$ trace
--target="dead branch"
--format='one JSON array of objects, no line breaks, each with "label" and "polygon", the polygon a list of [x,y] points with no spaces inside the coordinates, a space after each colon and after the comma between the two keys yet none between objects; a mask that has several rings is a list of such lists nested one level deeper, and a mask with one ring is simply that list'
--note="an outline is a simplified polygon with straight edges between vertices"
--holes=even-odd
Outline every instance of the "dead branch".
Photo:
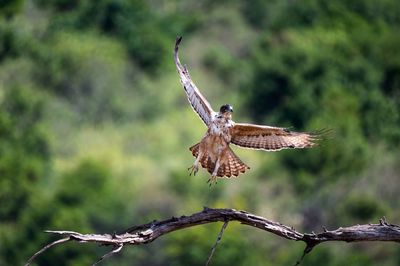
[{"label": "dead branch", "polygon": [[62,235],[60,239],[49,244],[36,253],[27,261],[26,266],[30,264],[36,257],[48,249],[55,245],[70,241],[74,241],[82,243],[94,243],[113,247],[112,251],[103,256],[97,263],[121,251],[125,245],[135,245],[146,244],[153,241],[163,235],[171,232],[189,227],[216,222],[224,222],[224,226],[221,230],[216,243],[212,250],[213,253],[228,222],[234,221],[266,231],[289,240],[300,241],[305,242],[306,246],[303,256],[297,264],[299,264],[304,256],[308,253],[317,245],[324,242],[333,241],[358,242],[363,241],[385,241],[400,242],[400,226],[387,223],[385,218],[380,219],[379,224],[366,224],[340,228],[331,231],[324,228],[324,231],[320,233],[300,233],[293,228],[244,211],[240,211],[233,209],[212,209],[205,207],[203,211],[188,216],[174,217],[161,221],[154,221],[146,224],[134,226],[119,234],[83,234],[71,231],[47,231],[45,232]]}]

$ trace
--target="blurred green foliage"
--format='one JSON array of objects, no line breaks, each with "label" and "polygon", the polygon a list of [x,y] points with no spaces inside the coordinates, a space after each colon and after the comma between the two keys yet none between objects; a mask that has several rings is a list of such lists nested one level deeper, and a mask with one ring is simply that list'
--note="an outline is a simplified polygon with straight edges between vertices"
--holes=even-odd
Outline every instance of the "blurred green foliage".
[{"label": "blurred green foliage", "polygon": [[50,28],[51,31],[57,31],[61,28],[67,28],[76,30],[87,29],[93,29],[114,37],[127,47],[126,48],[132,59],[144,70],[153,73],[161,69],[167,60],[168,52],[170,49],[170,44],[174,39],[177,32],[185,33],[191,31],[196,28],[200,21],[195,17],[189,17],[181,15],[177,12],[172,13],[168,12],[157,14],[147,2],[143,0],[126,1],[122,0],[80,1],[67,1],[61,0],[45,1],[37,0],[39,6],[55,11]]},{"label": "blurred green foliage", "polygon": [[[390,223],[400,224],[399,200],[400,88],[400,2],[393,0],[374,1],[366,0],[247,1],[237,0],[212,1],[76,0],[16,0],[0,2],[0,265],[21,265],[36,251],[54,238],[43,230],[70,230],[82,232],[111,233],[142,223],[198,212],[203,206],[243,209],[295,227],[298,231],[317,232],[325,225],[329,229],[360,223],[376,223],[384,215]],[[172,53],[175,38],[182,35],[184,39],[181,50],[182,61],[187,64],[193,80],[215,108],[229,101],[236,108],[234,120],[252,122],[303,130],[333,129],[330,138],[315,149],[268,153],[234,149],[252,169],[236,180],[220,180],[217,186],[210,188],[206,185],[207,174],[201,170],[196,177],[188,177],[186,169],[194,160],[187,148],[200,140],[205,128],[188,105],[173,64]],[[211,224],[171,233],[148,245],[128,248],[121,255],[102,263],[106,265],[204,265],[222,224]],[[230,222],[213,258],[212,265],[292,265],[302,254],[304,246]],[[304,259],[304,265],[400,265],[400,247],[390,243],[342,244],[329,243],[318,247]],[[87,245],[68,244],[50,250],[37,258],[36,265],[87,265],[96,261],[108,249]]]},{"label": "blurred green foliage", "polygon": [[17,14],[21,12],[22,8],[23,8],[24,0],[3,0],[1,1],[0,10],[0,15],[4,18],[10,18]]},{"label": "blurred green foliage", "polygon": [[46,174],[45,170],[48,165],[48,161],[50,157],[49,147],[41,123],[43,112],[43,104],[33,90],[27,90],[16,87],[11,89],[6,92],[0,106],[0,168],[0,173],[2,177],[0,180],[0,201],[8,204],[2,204],[0,211],[0,217],[3,222],[13,222],[17,221],[30,199],[34,185]]}]

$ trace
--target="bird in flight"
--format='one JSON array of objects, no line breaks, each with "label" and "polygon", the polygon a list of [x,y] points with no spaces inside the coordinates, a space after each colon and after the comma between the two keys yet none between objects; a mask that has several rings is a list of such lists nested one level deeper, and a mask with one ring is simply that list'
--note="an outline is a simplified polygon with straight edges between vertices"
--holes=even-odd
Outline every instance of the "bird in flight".
[{"label": "bird in flight", "polygon": [[176,39],[174,54],[174,59],[180,78],[182,84],[189,102],[194,110],[199,116],[208,128],[206,133],[200,142],[189,148],[195,158],[193,165],[188,169],[190,173],[194,175],[198,172],[199,164],[208,171],[211,175],[208,181],[211,184],[216,183],[217,178],[229,177],[236,177],[250,168],[233,152],[229,145],[231,143],[246,148],[269,151],[277,151],[290,148],[308,148],[316,146],[321,137],[321,133],[294,132],[285,128],[243,123],[235,123],[232,119],[233,108],[230,104],[225,104],[220,107],[219,112],[215,112],[212,108],[210,104],[202,94],[191,79],[186,66],[181,65],[178,55],[178,51],[182,36]]}]

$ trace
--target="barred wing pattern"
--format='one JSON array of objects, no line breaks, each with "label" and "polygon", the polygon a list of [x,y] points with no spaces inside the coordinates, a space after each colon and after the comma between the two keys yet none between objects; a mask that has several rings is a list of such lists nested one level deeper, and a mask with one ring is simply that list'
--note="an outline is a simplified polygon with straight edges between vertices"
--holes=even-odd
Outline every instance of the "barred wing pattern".
[{"label": "barred wing pattern", "polygon": [[175,62],[178,72],[180,76],[181,82],[187,95],[187,97],[192,107],[200,117],[207,126],[209,126],[211,122],[211,117],[214,112],[211,107],[209,103],[200,92],[196,86],[191,79],[186,67],[183,67],[179,60],[178,53],[178,49],[182,38],[180,36],[176,41],[174,55]]},{"label": "barred wing pattern", "polygon": [[322,135],[318,133],[294,132],[284,128],[274,127],[240,123],[236,123],[232,129],[232,136],[231,143],[246,148],[271,151],[277,151],[290,148],[309,148],[315,146]]}]

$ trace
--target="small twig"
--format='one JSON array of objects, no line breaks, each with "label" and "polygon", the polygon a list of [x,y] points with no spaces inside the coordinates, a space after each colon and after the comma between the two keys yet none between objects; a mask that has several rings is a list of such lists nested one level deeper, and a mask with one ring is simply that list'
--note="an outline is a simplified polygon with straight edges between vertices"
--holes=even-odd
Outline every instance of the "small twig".
[{"label": "small twig", "polygon": [[301,264],[301,263],[304,259],[307,254],[310,253],[315,246],[317,244],[315,244],[311,242],[306,242],[306,246],[301,257],[296,263],[294,266],[297,266]]},{"label": "small twig", "polygon": [[108,253],[104,255],[96,262],[91,266],[93,266],[97,265],[97,264],[106,259],[118,253],[122,250],[123,246],[123,244],[119,244],[121,245],[118,245]]},{"label": "small twig", "polygon": [[217,246],[221,240],[222,238],[223,233],[227,226],[229,222],[230,221],[226,220],[223,225],[218,236],[216,241],[214,245],[211,250],[210,254],[205,265],[208,266],[215,251]]},{"label": "small twig", "polygon": [[62,243],[67,242],[71,240],[71,239],[68,235],[68,237],[56,240],[57,241],[52,242],[44,247],[33,255],[34,256],[31,256],[25,265],[25,266],[29,266],[32,261],[39,255],[48,249],[54,246]]}]

